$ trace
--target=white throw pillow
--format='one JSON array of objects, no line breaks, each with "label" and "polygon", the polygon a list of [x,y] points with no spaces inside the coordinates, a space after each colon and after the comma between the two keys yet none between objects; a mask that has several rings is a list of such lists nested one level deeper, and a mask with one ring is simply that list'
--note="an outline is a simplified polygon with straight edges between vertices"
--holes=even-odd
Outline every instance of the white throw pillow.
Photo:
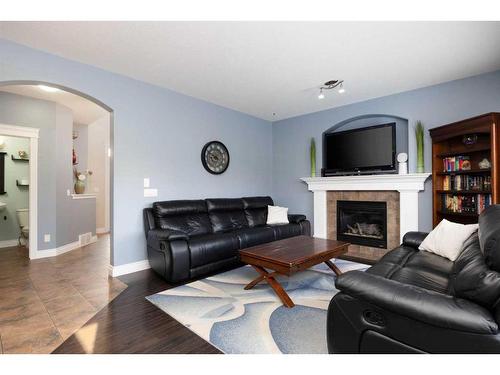
[{"label": "white throw pillow", "polygon": [[267,220],[266,224],[287,224],[289,223],[288,218],[288,208],[284,207],[274,206],[268,206],[268,211]]},{"label": "white throw pillow", "polygon": [[467,225],[453,222],[443,219],[428,235],[420,245],[419,250],[428,251],[446,258],[452,261],[455,261],[462,251],[463,244],[478,228],[478,224],[469,224]]}]

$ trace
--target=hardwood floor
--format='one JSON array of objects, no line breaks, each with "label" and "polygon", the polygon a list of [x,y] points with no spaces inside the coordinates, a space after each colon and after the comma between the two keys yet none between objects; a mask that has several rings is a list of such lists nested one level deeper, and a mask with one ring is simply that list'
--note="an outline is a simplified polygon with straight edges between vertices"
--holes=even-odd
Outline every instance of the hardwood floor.
[{"label": "hardwood floor", "polygon": [[146,300],[145,297],[172,287],[150,270],[146,270],[118,278],[123,282],[128,285],[127,289],[101,310],[82,327],[57,348],[53,353],[160,353],[183,354],[199,354],[220,353],[218,350]]}]

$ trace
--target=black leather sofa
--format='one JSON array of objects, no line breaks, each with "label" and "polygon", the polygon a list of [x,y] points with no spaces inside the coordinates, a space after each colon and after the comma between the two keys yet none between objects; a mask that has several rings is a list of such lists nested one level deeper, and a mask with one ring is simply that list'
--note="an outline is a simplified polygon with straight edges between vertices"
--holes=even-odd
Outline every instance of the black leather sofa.
[{"label": "black leather sofa", "polygon": [[175,283],[195,278],[240,265],[238,249],[300,235],[310,235],[310,224],[304,215],[288,215],[289,224],[275,225],[267,225],[267,205],[275,205],[271,197],[247,197],[232,199],[181,200],[172,201],[155,202],[152,208],[145,208],[143,212],[148,258],[153,270],[170,282]]},{"label": "black leather sofa", "polygon": [[365,272],[357,271],[348,272],[337,278],[336,285],[340,292],[332,299],[328,309],[327,328],[328,350],[332,353],[500,353],[500,204],[486,209],[479,217],[479,233],[474,233],[464,244],[463,253],[454,261],[417,249],[427,233],[411,232],[406,234],[402,245],[385,255],[380,261]]}]

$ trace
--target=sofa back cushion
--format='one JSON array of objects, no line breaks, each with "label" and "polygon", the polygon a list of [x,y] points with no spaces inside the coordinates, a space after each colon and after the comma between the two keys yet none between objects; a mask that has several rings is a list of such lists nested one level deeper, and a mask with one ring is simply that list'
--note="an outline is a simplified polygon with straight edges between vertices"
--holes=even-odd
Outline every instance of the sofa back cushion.
[{"label": "sofa back cushion", "polygon": [[245,216],[243,200],[238,198],[239,199],[207,199],[206,202],[209,216],[213,231],[213,233],[226,232],[248,227],[248,223]]},{"label": "sofa back cushion", "polygon": [[177,200],[173,201],[154,202],[153,209],[156,226],[157,228],[180,231],[190,236],[194,236],[211,233],[212,229],[205,201],[201,200]]},{"label": "sofa back cushion", "polygon": [[486,263],[488,267],[500,273],[500,205],[494,205],[487,208],[479,217],[479,238],[481,250],[484,255]]},{"label": "sofa back cushion", "polygon": [[499,304],[500,298],[500,274],[489,268],[481,251],[477,231],[464,243],[464,248],[454,264],[450,280],[450,292],[457,297],[467,299],[475,302],[489,309],[493,309]]},{"label": "sofa back cushion", "polygon": [[263,197],[246,197],[242,198],[244,206],[244,210],[246,218],[250,227],[253,227],[266,225],[268,210],[268,206],[274,206],[274,203],[271,197],[267,196]]}]

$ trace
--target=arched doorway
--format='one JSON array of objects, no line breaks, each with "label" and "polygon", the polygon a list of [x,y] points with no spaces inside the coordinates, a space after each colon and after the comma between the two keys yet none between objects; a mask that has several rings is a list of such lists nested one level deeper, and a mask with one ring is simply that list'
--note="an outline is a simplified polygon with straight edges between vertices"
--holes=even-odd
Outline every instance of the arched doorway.
[{"label": "arched doorway", "polygon": [[[43,258],[56,255],[67,250],[67,248],[59,249],[57,245],[55,249],[42,249],[43,245],[43,232],[39,231],[40,221],[46,219],[43,215],[46,213],[38,209],[40,204],[39,200],[40,196],[37,182],[37,178],[41,172],[37,161],[38,139],[34,132],[26,133],[29,129],[36,130],[36,124],[29,126],[26,124],[8,124],[13,126],[14,131],[20,131],[25,133],[25,136],[32,137],[30,152],[34,158],[30,162],[31,169],[35,169],[30,178],[30,205],[36,215],[30,215],[30,226],[32,235],[29,242],[30,246],[29,254],[31,259]],[[105,194],[106,194],[108,204],[107,211],[109,215],[108,223],[109,227],[110,243],[110,262],[112,265],[113,259],[113,171],[113,135],[114,117],[113,110],[108,106],[99,100],[78,90],[51,82],[38,81],[34,80],[17,80],[13,81],[4,81],[0,82],[0,90],[10,87],[27,87],[29,86],[50,88],[75,95],[88,101],[99,107],[109,115],[109,147],[107,151],[109,159],[109,180]]]}]

